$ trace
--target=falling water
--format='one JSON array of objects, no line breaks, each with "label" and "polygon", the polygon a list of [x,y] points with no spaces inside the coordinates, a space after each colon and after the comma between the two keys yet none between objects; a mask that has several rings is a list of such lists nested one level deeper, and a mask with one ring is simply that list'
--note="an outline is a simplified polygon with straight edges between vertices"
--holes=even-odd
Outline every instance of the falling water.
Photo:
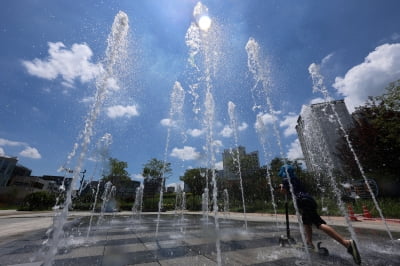
[{"label": "falling water", "polygon": [[[265,129],[266,131],[266,125],[265,125],[261,115],[257,115],[256,121],[256,130],[261,144],[263,149],[264,157],[268,159],[268,156],[266,146],[266,137],[265,139],[266,134]],[[277,207],[275,202],[274,189],[272,184],[272,180],[269,168],[267,166],[266,171],[266,177],[267,185],[268,185],[270,189],[271,201],[274,212],[275,218],[276,227],[278,228],[278,218],[276,208]]]},{"label": "falling water", "polygon": [[[271,85],[269,80],[268,69],[261,64],[262,60],[260,53],[260,48],[258,43],[252,38],[250,38],[246,45],[246,49],[248,56],[248,67],[250,72],[252,73],[255,84],[252,90],[254,91],[259,85],[262,87],[262,92],[264,95],[266,102],[268,111],[271,116],[277,113],[273,108],[270,97],[270,93]],[[306,241],[305,234],[302,221],[297,204],[296,200],[293,200],[293,204],[295,209],[300,231],[305,252],[308,260],[311,265],[311,258],[307,246]],[[273,123],[273,127],[276,138],[277,143],[279,147],[280,153],[281,158],[285,158],[282,147],[281,139],[276,120],[274,119]],[[292,198],[292,199],[296,199],[294,192],[292,184],[290,178],[288,178],[288,181]],[[286,173],[287,177],[290,174]]]},{"label": "falling water", "polygon": [[208,224],[208,220],[209,204],[209,195],[208,188],[204,188],[204,192],[202,194],[202,204],[203,220],[207,221],[206,222],[206,224]]},{"label": "falling water", "polygon": [[[92,174],[91,177],[88,182],[82,186],[79,192],[79,196],[83,190],[84,191],[87,186],[93,181],[93,177],[97,175],[98,176],[102,176],[104,173],[105,168],[106,170],[106,166],[110,157],[109,154],[109,150],[112,143],[112,135],[109,133],[105,133],[98,141],[96,145],[96,148],[94,157],[96,161],[94,169]],[[100,163],[100,173],[101,174],[97,173],[98,166]]]},{"label": "falling water", "polygon": [[177,127],[183,116],[183,112],[182,110],[184,103],[185,93],[180,83],[176,81],[173,87],[170,98],[170,102],[171,104],[169,114],[169,127],[168,125],[166,144],[164,154],[164,163],[162,171],[162,178],[160,191],[160,195],[158,207],[157,221],[156,230],[156,237],[157,239],[159,228],[160,216],[162,208],[164,183],[165,181],[165,169],[167,165],[167,160],[171,131],[171,127],[176,126]]},{"label": "falling water", "polygon": [[[212,186],[212,197],[215,227],[217,232],[216,246],[217,254],[217,263],[221,266],[221,254],[219,230],[217,195],[217,185],[215,163],[216,165],[214,136],[213,135],[214,127],[215,104],[212,92],[212,78],[217,66],[217,49],[219,37],[215,24],[208,15],[208,8],[199,1],[193,10],[193,16],[195,20],[188,29],[186,36],[186,43],[189,48],[189,60],[190,65],[200,76],[192,85],[196,90],[202,85],[200,81],[204,82],[205,91],[204,112],[203,122],[206,134],[206,141],[205,150],[208,161],[209,169],[211,170]],[[203,67],[202,72],[196,61],[199,57]],[[209,23],[205,24],[201,23],[201,18],[205,18]],[[190,93],[195,96],[197,101],[197,90]],[[198,113],[198,108],[194,106],[194,112]]]},{"label": "falling water", "polygon": [[[101,169],[100,171],[102,175],[105,168],[106,163],[109,157],[109,148],[112,142],[112,135],[108,133],[106,133],[101,137],[96,146],[97,153],[96,154],[96,164],[95,169],[93,175],[93,177],[96,173],[97,164],[100,163],[101,165]],[[88,230],[87,235],[88,239],[91,229],[92,222],[96,207],[101,183],[101,181],[98,182],[98,183],[96,192],[94,200],[92,212],[90,218]],[[91,180],[86,184],[90,185],[92,180]],[[84,189],[83,187],[82,190]]]},{"label": "falling water", "polygon": [[108,207],[109,200],[110,202],[112,188],[113,186],[111,182],[109,180],[105,185],[105,187],[102,196],[101,195],[102,202],[100,216],[97,222],[97,225],[100,225],[103,221],[104,223],[104,214],[109,206]]},{"label": "falling water", "polygon": [[[255,111],[262,108],[262,104],[257,104],[257,100],[265,97],[261,90],[256,90],[259,82],[265,83],[267,88],[269,84],[268,78],[270,70],[268,66],[262,66],[260,62],[260,49],[258,43],[252,38],[250,38],[246,46],[246,50],[248,54],[248,66],[252,73],[253,73],[253,77],[264,77],[261,79],[255,79],[255,83],[251,90],[251,94],[254,102],[252,110]],[[261,112],[257,116],[256,130],[261,144],[263,149],[264,157],[268,159],[268,155],[266,145],[266,126],[262,118],[263,116]],[[278,228],[278,220],[277,216],[275,199],[270,170],[267,167],[267,173],[266,177],[267,183],[270,187],[270,191],[272,204],[274,210],[276,225]],[[274,113],[271,113],[270,116],[273,117]]]},{"label": "falling water", "polygon": [[111,207],[110,211],[113,212],[113,218],[110,222],[110,224],[115,217],[115,214],[117,209],[116,194],[117,190],[116,186],[113,185],[110,192],[109,205],[110,209]]},{"label": "falling water", "polygon": [[175,201],[175,215],[176,217],[179,211],[180,213],[182,202],[182,190],[180,186],[177,186],[176,196]]},{"label": "falling water", "polygon": [[87,238],[89,238],[89,236],[91,229],[92,224],[93,216],[94,215],[97,203],[98,196],[100,188],[101,181],[99,181],[97,185],[97,188],[94,201],[92,211],[90,218],[87,234]]},{"label": "falling water", "polygon": [[[329,158],[329,156],[321,156],[321,154],[329,154],[328,151],[322,151],[321,149],[324,142],[324,138],[321,133],[322,131],[318,123],[313,122],[318,120],[311,111],[309,107],[304,105],[301,111],[301,117],[305,120],[309,119],[311,121],[305,121],[303,124],[304,135],[309,136],[316,136],[312,138],[304,138],[304,145],[306,146],[306,150],[310,151],[310,155],[312,164],[311,169],[308,169],[316,173],[315,179],[317,187],[321,193],[321,206],[325,212],[323,205],[325,195],[326,187],[322,182],[322,178],[323,166],[331,167],[333,164],[329,162],[317,163],[319,161],[328,160],[324,158]],[[334,185],[337,186],[337,184]]]},{"label": "falling water", "polygon": [[[61,236],[63,235],[63,227],[67,220],[68,210],[72,202],[71,196],[75,182],[78,180],[93,133],[95,123],[100,112],[102,106],[107,96],[107,90],[111,83],[115,83],[115,71],[119,64],[126,59],[127,43],[127,37],[129,28],[128,21],[129,23],[128,17],[124,12],[120,11],[115,17],[110,34],[107,41],[108,43],[106,51],[106,56],[104,62],[104,68],[99,76],[96,80],[96,89],[95,101],[91,109],[85,122],[84,128],[82,132],[82,142],[80,145],[81,149],[74,172],[71,185],[67,193],[64,207],[60,215],[54,217],[53,226],[53,236],[48,253],[45,258],[44,265],[51,265],[57,252]],[[76,151],[74,147],[74,155]]]},{"label": "falling water", "polygon": [[237,124],[235,114],[235,104],[229,100],[228,105],[228,112],[230,119],[230,124],[231,128],[233,131],[235,143],[236,150],[235,154],[232,155],[236,158],[234,158],[234,163],[236,162],[238,169],[239,178],[241,191],[242,201],[243,210],[245,223],[245,228],[247,231],[247,222],[246,209],[244,193],[243,182],[241,169],[241,165],[239,149],[238,143]]},{"label": "falling water", "polygon": [[143,188],[144,187],[140,186],[136,188],[135,199],[135,200],[134,204],[132,208],[132,213],[134,219],[136,216],[136,220],[140,223],[141,219],[141,215],[143,202]]},{"label": "falling water", "polygon": [[227,217],[229,213],[229,194],[227,189],[224,189],[223,193],[224,197],[223,195],[224,208],[223,210],[224,214],[224,218],[226,219],[229,217]]},{"label": "falling water", "polygon": [[319,66],[314,63],[309,66],[309,72],[312,78],[313,82],[313,92],[322,92],[325,102],[328,102],[334,113],[336,121],[338,122],[340,129],[344,135],[347,144],[355,160],[361,174],[364,180],[364,182],[369,191],[374,203],[376,208],[378,211],[381,218],[385,225],[388,235],[393,242],[393,238],[389,228],[384,217],[381,209],[371,188],[367,178],[364,170],[354,149],[351,141],[336,110],[334,105],[329,101],[329,95],[328,91],[324,85],[323,78],[319,71]]},{"label": "falling water", "polygon": [[181,210],[182,212],[181,212],[183,216],[183,210],[184,212],[186,209],[186,192],[183,192],[182,195],[182,199]]},{"label": "falling water", "polygon": [[186,193],[184,192],[182,192],[182,197],[180,209],[181,213],[180,221],[181,229],[181,233],[185,232],[184,231],[184,226],[183,228],[185,220],[184,217],[184,212],[186,209]]},{"label": "falling water", "polygon": [[[302,117],[305,121],[304,126],[305,133],[310,136],[314,136],[310,140],[306,142],[308,146],[312,152],[318,155],[318,158],[322,160],[325,167],[323,168],[329,178],[329,183],[332,191],[336,196],[337,203],[340,210],[345,219],[348,229],[351,235],[352,239],[358,242],[357,237],[342,200],[342,193],[338,186],[334,174],[333,164],[329,156],[329,152],[326,148],[324,136],[321,133],[322,131],[318,124],[314,122],[317,121],[321,118],[314,117],[316,116],[311,111],[309,107],[303,107],[302,112]],[[319,165],[314,165],[315,169],[321,170],[323,166]]]}]

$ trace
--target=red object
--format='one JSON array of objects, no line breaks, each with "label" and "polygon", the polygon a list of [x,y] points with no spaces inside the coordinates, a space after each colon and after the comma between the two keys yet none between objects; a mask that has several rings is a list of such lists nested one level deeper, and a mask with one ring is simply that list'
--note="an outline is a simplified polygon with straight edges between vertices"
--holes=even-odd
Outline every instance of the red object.
[{"label": "red object", "polygon": [[348,205],[348,211],[349,217],[351,221],[359,221],[355,215],[353,209],[351,205]]},{"label": "red object", "polygon": [[365,205],[363,205],[362,209],[363,207],[363,217],[368,218],[372,218],[372,217],[371,213],[370,213]]}]

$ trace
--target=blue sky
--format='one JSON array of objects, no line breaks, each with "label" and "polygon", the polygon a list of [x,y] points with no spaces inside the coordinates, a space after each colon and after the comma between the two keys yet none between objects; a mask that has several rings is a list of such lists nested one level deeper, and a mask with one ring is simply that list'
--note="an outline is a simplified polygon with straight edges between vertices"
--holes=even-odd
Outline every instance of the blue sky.
[{"label": "blue sky", "polygon": [[[72,156],[75,144],[81,145],[83,140],[79,138],[91,108],[96,90],[95,79],[104,59],[109,34],[115,17],[119,11],[125,12],[129,18],[128,53],[110,90],[93,127],[94,131],[83,165],[90,177],[98,178],[102,153],[128,162],[131,177],[139,181],[143,165],[152,158],[165,159],[172,163],[173,173],[166,183],[175,183],[188,167],[206,166],[207,157],[203,119],[204,105],[204,88],[199,90],[199,102],[195,105],[191,86],[195,81],[207,77],[203,71],[196,72],[188,62],[190,50],[184,39],[194,19],[193,11],[198,1],[185,0],[91,1],[7,0],[0,3],[0,155],[18,156],[21,164],[33,170],[33,175],[62,175],[58,170],[62,165],[74,169],[78,155]],[[259,150],[262,164],[281,154],[280,150],[290,158],[302,157],[294,127],[302,105],[321,101],[322,95],[313,92],[313,83],[308,69],[311,64],[317,64],[332,99],[344,99],[350,111],[365,101],[369,95],[380,95],[389,83],[400,78],[400,3],[396,1],[320,1],[221,0],[200,2],[207,8],[212,22],[210,30],[216,36],[207,45],[217,59],[211,81],[211,89],[215,102],[215,119],[212,126],[216,152],[216,166],[220,168],[223,149],[233,148],[237,144],[245,146],[248,152]],[[255,96],[251,92],[255,83],[247,65],[246,43],[252,38],[259,44],[263,66],[267,72],[269,84],[267,97],[272,102],[273,114],[266,108],[253,110]],[[173,121],[169,120],[171,107],[170,96],[176,82],[180,82],[185,97],[182,114]],[[263,119],[265,126],[266,152],[264,152],[255,128],[257,114]],[[228,102],[234,103],[237,128],[232,131],[228,109]],[[98,144],[103,136],[111,136],[113,142],[100,149]],[[282,148],[278,147],[273,125],[279,129]],[[266,98],[258,98],[257,103],[265,106]],[[198,113],[192,112],[195,107],[201,108]]]}]

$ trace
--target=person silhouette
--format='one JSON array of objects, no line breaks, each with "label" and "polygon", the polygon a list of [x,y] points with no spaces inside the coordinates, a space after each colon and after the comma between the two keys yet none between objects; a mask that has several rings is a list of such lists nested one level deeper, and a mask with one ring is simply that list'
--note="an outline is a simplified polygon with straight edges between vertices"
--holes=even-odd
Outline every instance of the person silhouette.
[{"label": "person silhouette", "polygon": [[316,228],[321,230],[334,239],[346,248],[348,253],[352,255],[355,263],[359,265],[361,264],[361,258],[356,243],[353,239],[346,239],[333,228],[326,223],[317,212],[317,204],[313,197],[307,192],[303,184],[295,174],[293,166],[289,164],[285,164],[280,169],[278,175],[282,178],[282,182],[280,185],[280,192],[284,194],[291,192],[290,184],[291,184],[299,212],[301,213],[303,225],[304,227],[307,247],[311,249],[315,249],[312,240],[312,225],[314,224]]}]

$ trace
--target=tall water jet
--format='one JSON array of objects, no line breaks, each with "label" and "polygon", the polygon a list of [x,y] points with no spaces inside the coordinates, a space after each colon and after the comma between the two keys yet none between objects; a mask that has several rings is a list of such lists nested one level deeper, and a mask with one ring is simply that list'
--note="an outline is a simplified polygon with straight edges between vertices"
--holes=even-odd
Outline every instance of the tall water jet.
[{"label": "tall water jet", "polygon": [[175,217],[181,209],[182,199],[182,191],[181,186],[178,185],[176,190],[175,205]]},{"label": "tall water jet", "polygon": [[[321,134],[322,130],[318,124],[313,123],[313,121],[317,121],[321,118],[316,117],[314,113],[307,106],[303,106],[301,113],[301,116],[304,121],[302,124],[303,129],[308,135],[313,136],[312,140],[306,141],[306,145],[311,151],[317,155],[320,161],[323,161],[323,165],[313,165],[317,171],[325,171],[329,179],[330,190],[334,193],[340,211],[345,218],[345,221],[347,225],[347,228],[351,235],[352,239],[358,242],[357,236],[350,220],[342,199],[342,193],[335,178],[334,174],[333,163],[329,155],[329,151],[326,149],[325,140],[324,136]],[[321,184],[319,180],[317,180],[317,184]]]},{"label": "tall water jet", "polygon": [[184,191],[182,191],[181,186],[178,185],[176,194],[175,209],[175,215],[178,219],[178,223],[180,226],[180,231],[181,233],[184,232],[183,226],[184,224],[184,212],[186,208],[186,195]]},{"label": "tall water jet", "polygon": [[[215,104],[212,89],[212,78],[216,68],[216,53],[215,49],[217,45],[218,35],[216,30],[215,24],[210,17],[208,12],[208,8],[198,1],[193,12],[194,21],[189,28],[185,37],[187,46],[189,47],[189,62],[191,66],[200,76],[192,86],[197,89],[202,85],[203,80],[205,89],[204,106],[204,113],[203,122],[206,135],[206,140],[205,151],[208,161],[208,166],[211,171],[212,183],[212,197],[215,227],[217,232],[216,246],[217,254],[217,263],[221,266],[221,255],[218,214],[217,193],[215,146],[213,133],[214,129]],[[200,67],[196,60],[199,56],[201,63]],[[192,94],[198,98],[197,91]],[[199,109],[194,107],[195,114]]]},{"label": "tall water jet", "polygon": [[162,173],[161,178],[162,178],[160,191],[160,195],[158,207],[157,221],[156,230],[156,239],[158,234],[160,218],[160,214],[162,209],[163,193],[165,178],[165,172],[167,161],[171,131],[171,127],[178,126],[179,123],[183,116],[183,112],[182,110],[184,103],[185,93],[180,83],[176,81],[173,87],[170,98],[170,105],[171,103],[169,114],[169,125],[167,131],[167,135],[166,144],[164,152],[164,157]]},{"label": "tall water jet", "polygon": [[97,225],[100,225],[104,220],[104,214],[106,211],[108,207],[109,200],[111,199],[112,191],[111,193],[113,185],[112,184],[109,180],[105,185],[103,193],[101,197],[102,201],[100,216],[97,222]]},{"label": "tall water jet", "polygon": [[[255,83],[253,87],[252,94],[256,88],[260,85],[262,90],[260,95],[265,98],[267,110],[271,116],[277,114],[272,105],[271,99],[270,97],[271,83],[269,79],[269,69],[265,67],[261,64],[262,61],[259,44],[252,38],[250,38],[247,43],[245,47],[248,55],[248,68],[252,75]],[[293,186],[289,177],[288,180],[291,196],[292,194],[293,204],[295,209],[300,231],[305,252],[308,260],[311,265],[311,258],[307,246],[303,224],[296,201]],[[284,158],[285,164],[287,163],[283,151],[280,134],[278,128],[276,119],[274,119],[272,124],[276,139],[278,145],[281,158]],[[285,168],[287,176],[291,176],[287,172],[287,168]]]},{"label": "tall water jet", "polygon": [[229,217],[227,217],[229,213],[229,194],[227,189],[224,189],[223,193],[223,197],[224,209],[223,207],[224,218],[226,219]]},{"label": "tall water jet", "polygon": [[[99,163],[101,165],[100,170],[101,175],[105,174],[103,172],[105,168],[106,163],[109,157],[109,148],[112,142],[112,135],[108,133],[105,133],[99,140],[96,146],[96,162],[95,169],[92,176],[95,176],[97,171],[96,172]],[[91,229],[92,222],[93,220],[93,216],[95,212],[98,198],[98,196],[100,189],[101,181],[98,181],[97,187],[94,200],[92,211],[89,222],[89,225],[87,233],[87,237],[88,239]],[[91,184],[92,178],[91,179],[87,184]],[[84,189],[83,187],[82,190]]]},{"label": "tall water jet", "polygon": [[88,182],[85,183],[81,188],[79,192],[79,196],[83,190],[84,191],[87,186],[93,181],[94,176],[103,176],[106,168],[106,166],[110,157],[109,150],[113,140],[112,139],[112,135],[109,133],[105,133],[98,141],[96,145],[95,155],[94,153],[95,164],[93,172]]},{"label": "tall water jet", "polygon": [[359,159],[357,154],[354,149],[352,143],[348,134],[334,106],[329,100],[330,99],[328,91],[323,82],[323,77],[320,73],[320,67],[314,63],[309,66],[309,72],[312,78],[313,84],[313,91],[322,93],[324,100],[328,103],[334,114],[336,120],[339,125],[339,127],[344,136],[346,142],[352,154],[362,176],[364,180],[364,183],[368,190],[374,203],[376,208],[378,211],[382,221],[385,223],[386,230],[392,242],[393,241],[393,237],[388,226],[381,210],[371,187],[369,183],[364,170]]},{"label": "tall water jet", "polygon": [[235,115],[235,104],[229,100],[228,105],[228,112],[230,119],[230,125],[233,132],[236,150],[233,155],[234,159],[233,162],[236,163],[239,176],[240,185],[242,201],[242,205],[243,209],[245,224],[245,228],[247,231],[247,222],[246,209],[244,193],[243,182],[241,166],[241,160],[239,150],[237,128],[237,123]]},{"label": "tall water jet", "polygon": [[[96,89],[95,101],[92,106],[86,119],[81,139],[82,143],[79,145],[81,149],[77,160],[77,164],[75,168],[70,188],[67,192],[64,207],[61,213],[54,217],[53,226],[53,236],[49,244],[50,247],[44,261],[44,265],[51,265],[53,262],[59,246],[60,239],[63,233],[63,227],[66,222],[69,208],[72,202],[71,196],[74,185],[78,178],[81,171],[92,136],[93,136],[94,126],[100,112],[102,106],[107,96],[107,88],[116,81],[116,70],[119,64],[126,58],[127,44],[127,38],[129,27],[128,23],[129,21],[128,17],[125,12],[120,11],[115,17],[112,27],[110,35],[108,36],[106,54],[103,64],[104,67],[96,81]],[[73,155],[75,154],[77,145],[74,145]]]},{"label": "tall water jet", "polygon": [[93,218],[93,214],[95,213],[97,202],[98,196],[100,189],[101,181],[99,181],[97,185],[97,188],[95,193],[95,197],[93,205],[92,211],[89,222],[87,234],[87,237],[88,239],[91,231],[91,229]]},{"label": "tall water jet", "polygon": [[209,195],[208,188],[204,188],[204,192],[202,194],[202,204],[203,220],[207,221],[206,222],[206,224],[208,224],[208,220],[209,204]]},{"label": "tall water jet", "polygon": [[[259,138],[263,151],[264,157],[268,159],[268,156],[266,146],[266,126],[263,120],[263,119],[262,115],[257,115],[256,120],[256,124],[255,128]],[[274,190],[272,182],[271,174],[269,169],[267,166],[266,171],[266,180],[267,186],[269,186],[271,198],[271,203],[274,211],[275,221],[276,226],[278,229],[278,219],[276,207],[277,207],[275,201]]]},{"label": "tall water jet", "polygon": [[135,195],[135,201],[133,205],[132,210],[133,220],[136,216],[136,220],[140,223],[141,219],[142,208],[143,204],[143,188],[144,187],[140,186],[136,188]]}]

